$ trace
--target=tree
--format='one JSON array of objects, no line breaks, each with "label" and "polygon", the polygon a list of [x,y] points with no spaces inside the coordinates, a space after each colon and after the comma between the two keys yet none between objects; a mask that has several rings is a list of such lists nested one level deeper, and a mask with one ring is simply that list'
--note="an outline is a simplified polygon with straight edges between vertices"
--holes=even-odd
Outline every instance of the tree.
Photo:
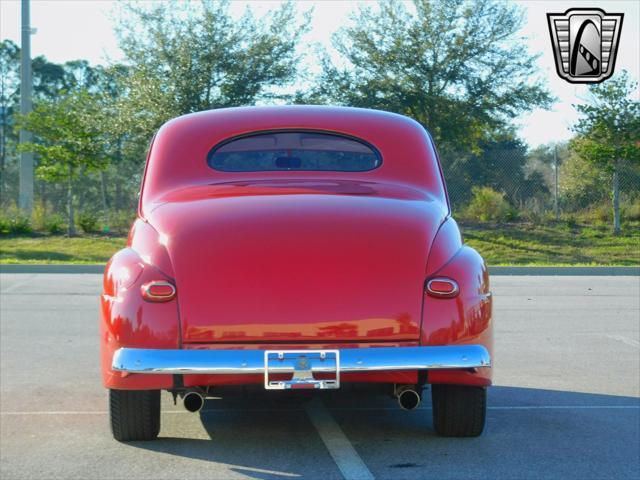
[{"label": "tree", "polygon": [[13,129],[11,124],[13,116],[17,109],[19,104],[20,50],[18,46],[10,40],[3,40],[0,44],[0,200],[4,201],[5,194],[6,172],[6,165],[9,154],[9,144],[14,145],[17,141],[17,136]]},{"label": "tree", "polygon": [[[109,161],[109,168],[100,172],[100,193],[105,219],[105,225],[109,225],[109,210],[113,209],[118,210],[123,208],[132,209],[136,199],[143,170],[143,151],[148,145],[146,139],[138,144],[138,138],[132,135],[127,128],[129,123],[122,118],[123,111],[121,107],[126,98],[124,83],[128,75],[128,69],[122,65],[116,64],[106,68],[97,69],[92,76],[93,80],[92,89],[99,94],[103,104],[103,116],[110,120],[102,125],[102,130],[105,136],[104,152]],[[109,195],[109,187],[115,190]]]},{"label": "tree", "polygon": [[[535,174],[540,180],[541,184],[545,186],[541,193],[552,193],[553,208],[556,220],[560,220],[560,192],[563,188],[562,183],[566,184],[564,174],[567,170],[564,165],[571,153],[568,140],[563,142],[543,144],[527,153],[527,169],[530,173],[529,178]],[[542,205],[550,203],[543,200]],[[561,176],[561,170],[563,170],[563,174]]]},{"label": "tree", "polygon": [[611,195],[610,182],[611,175],[595,164],[586,160],[574,150],[569,150],[569,154],[561,166],[559,182],[563,201],[563,205],[567,210],[572,211],[586,210],[595,206],[606,204]]},{"label": "tree", "polygon": [[[0,200],[5,208],[17,195],[18,163],[17,150],[18,134],[15,128],[16,118],[19,113],[20,91],[19,87],[20,79],[20,47],[10,40],[3,40],[0,44]],[[42,56],[32,58],[32,70],[34,87],[33,92],[34,105],[38,105],[42,101],[52,101],[69,91],[90,86],[95,83],[95,79],[98,73],[102,71],[101,67],[90,67],[87,62],[82,60],[67,62],[63,64],[52,63]],[[40,200],[44,201],[45,194],[44,185],[41,181],[36,183],[36,193],[40,193]],[[53,186],[48,188],[57,189]]]},{"label": "tree", "polygon": [[33,85],[33,91],[34,103],[41,99],[55,99],[61,91],[68,87],[65,83],[65,70],[63,65],[54,63],[49,61],[42,55],[32,59]]},{"label": "tree", "polygon": [[613,229],[615,235],[620,234],[620,198],[619,175],[622,162],[639,165],[640,159],[640,102],[637,98],[638,83],[631,80],[627,72],[623,71],[617,76],[602,83],[589,85],[589,90],[591,97],[588,103],[574,106],[583,117],[572,128],[578,135],[571,143],[574,150],[584,159],[611,175],[612,181]]},{"label": "tree", "polygon": [[517,6],[491,0],[458,0],[433,2],[425,0],[414,0],[412,12],[401,2],[386,0],[374,7],[366,5],[356,13],[351,26],[340,29],[334,37],[334,46],[348,63],[344,68],[335,67],[327,55],[323,61],[323,73],[311,100],[387,110],[410,116],[429,128],[434,136],[445,159],[460,153],[479,152],[481,142],[490,140],[493,135],[504,130],[510,119],[537,106],[547,106],[552,98],[534,77],[536,71],[535,58],[528,53],[524,43],[515,37],[523,22],[522,14]]},{"label": "tree", "polygon": [[38,164],[35,172],[40,178],[50,182],[65,182],[67,195],[68,235],[75,235],[74,210],[74,182],[82,175],[105,168],[107,164],[104,149],[104,140],[101,128],[105,121],[101,119],[102,109],[97,97],[83,89],[63,95],[57,100],[48,100],[39,102],[31,113],[19,118],[18,127],[22,125],[33,133],[36,138],[34,142],[21,144],[18,150],[38,153]]},{"label": "tree", "polygon": [[127,4],[117,26],[118,35],[128,71],[124,81],[126,93],[122,100],[120,120],[125,131],[136,136],[135,142],[144,148],[155,130],[168,119],[183,114],[215,108],[248,105],[277,96],[275,89],[287,85],[295,79],[299,57],[296,53],[296,45],[307,28],[308,16],[302,26],[296,19],[296,10],[290,1],[263,18],[255,19],[249,10],[237,21],[230,15],[228,1],[216,2],[204,0],[200,3],[158,2],[147,8],[134,3]]}]

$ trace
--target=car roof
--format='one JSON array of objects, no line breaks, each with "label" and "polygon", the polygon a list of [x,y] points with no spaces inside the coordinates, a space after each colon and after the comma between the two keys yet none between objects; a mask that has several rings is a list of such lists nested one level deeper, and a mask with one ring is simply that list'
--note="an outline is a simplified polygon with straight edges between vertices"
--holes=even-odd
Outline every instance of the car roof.
[{"label": "car roof", "polygon": [[173,124],[186,122],[193,123],[208,123],[212,121],[239,122],[244,122],[248,119],[259,120],[270,116],[275,123],[284,116],[289,120],[301,123],[311,122],[316,128],[318,121],[324,121],[329,129],[335,121],[335,116],[346,116],[354,120],[373,120],[388,123],[403,124],[407,127],[421,128],[419,123],[406,116],[391,112],[364,108],[340,106],[316,105],[273,105],[269,106],[249,106],[214,109],[183,115],[168,121],[162,128],[170,128]]},{"label": "car roof", "polygon": [[[280,178],[345,179],[364,181],[380,181],[404,184],[427,191],[446,202],[446,195],[434,145],[424,126],[406,116],[378,110],[333,106],[287,105],[227,108],[211,110],[184,115],[170,120],[161,127],[153,140],[149,155],[142,192],[142,202],[156,198],[169,191],[190,186],[226,182]],[[226,172],[215,171],[207,163],[207,155],[215,146],[233,138],[261,131],[307,130],[334,133],[358,138],[374,146],[382,156],[382,166],[366,172],[324,172],[314,171]]]}]

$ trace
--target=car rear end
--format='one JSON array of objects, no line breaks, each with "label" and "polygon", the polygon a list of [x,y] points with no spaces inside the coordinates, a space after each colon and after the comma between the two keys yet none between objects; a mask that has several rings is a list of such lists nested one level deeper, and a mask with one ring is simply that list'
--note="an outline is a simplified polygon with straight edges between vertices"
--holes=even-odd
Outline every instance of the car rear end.
[{"label": "car rear end", "polygon": [[[338,389],[347,382],[386,383],[404,409],[416,408],[426,386],[431,385],[435,429],[446,436],[479,436],[486,413],[486,387],[491,384],[491,298],[486,267],[477,253],[462,244],[458,227],[450,216],[444,185],[432,142],[422,127],[403,117],[354,109],[257,109],[247,132],[247,110],[209,115],[209,120],[187,117],[162,128],[150,153],[139,218],[132,229],[128,248],[115,255],[105,273],[101,330],[104,385],[110,390],[113,433],[118,440],[152,439],[159,430],[159,390],[167,390],[182,398],[186,409],[197,412],[216,386],[258,384],[272,391]],[[176,164],[174,149],[180,138],[181,162],[201,158],[193,172]],[[173,184],[165,177],[174,171]]]}]

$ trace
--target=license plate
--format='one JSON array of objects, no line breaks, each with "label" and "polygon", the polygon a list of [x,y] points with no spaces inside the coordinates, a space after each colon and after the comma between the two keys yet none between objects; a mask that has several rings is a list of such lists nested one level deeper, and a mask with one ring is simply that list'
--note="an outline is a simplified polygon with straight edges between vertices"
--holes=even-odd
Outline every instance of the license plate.
[{"label": "license plate", "polygon": [[339,350],[269,350],[264,353],[265,367],[264,372],[264,379],[265,389],[272,390],[301,389],[338,389],[340,384]]}]

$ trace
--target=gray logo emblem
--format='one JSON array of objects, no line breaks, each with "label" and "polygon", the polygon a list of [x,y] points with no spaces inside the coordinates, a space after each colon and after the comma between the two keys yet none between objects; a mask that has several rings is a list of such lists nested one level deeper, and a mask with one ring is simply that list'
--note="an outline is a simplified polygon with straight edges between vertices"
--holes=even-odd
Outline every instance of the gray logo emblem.
[{"label": "gray logo emblem", "polygon": [[613,74],[623,18],[623,14],[608,14],[600,9],[590,9],[577,8],[567,10],[564,14],[558,13],[551,13],[547,14],[549,29],[554,52],[557,72],[559,76],[572,83],[598,83],[604,81]]}]

